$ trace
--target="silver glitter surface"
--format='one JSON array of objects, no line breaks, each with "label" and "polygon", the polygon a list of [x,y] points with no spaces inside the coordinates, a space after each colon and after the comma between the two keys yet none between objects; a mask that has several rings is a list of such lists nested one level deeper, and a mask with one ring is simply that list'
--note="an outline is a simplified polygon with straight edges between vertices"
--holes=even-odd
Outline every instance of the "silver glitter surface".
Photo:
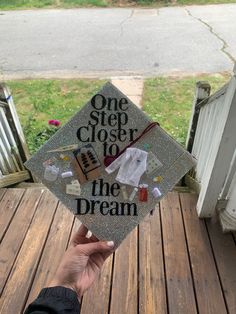
[{"label": "silver glitter surface", "polygon": [[[148,184],[148,202],[140,202],[138,191],[132,202],[123,199],[123,195],[121,190],[117,192],[118,196],[102,196],[96,190],[96,195],[92,195],[94,180],[81,182],[81,195],[77,196],[66,194],[66,184],[71,184],[71,181],[79,179],[72,164],[76,162],[73,150],[63,152],[48,152],[64,146],[77,144],[79,149],[85,145],[91,144],[101,164],[99,168],[100,174],[96,179],[97,186],[101,179],[110,186],[115,182],[121,187],[120,183],[116,181],[117,170],[110,174],[105,171],[104,161],[104,145],[108,146],[116,144],[121,150],[130,143],[130,136],[122,142],[115,138],[118,129],[123,129],[122,134],[132,134],[135,139],[150,124],[151,120],[111,83],[107,83],[97,95],[103,95],[91,99],[86,105],[45,144],[39,150],[31,159],[26,162],[26,167],[46,185],[59,199],[63,203],[76,215],[78,211],[78,197],[88,201],[82,201],[82,211],[89,209],[88,214],[77,215],[80,221],[89,228],[93,234],[102,240],[113,240],[117,247],[131,230],[137,226],[142,220],[173,187],[194,164],[192,156],[186,151],[160,127],[156,126],[136,143],[132,146],[144,150],[151,151],[163,165],[151,174],[143,174],[139,183]],[[137,215],[133,215],[134,211],[123,211],[124,215],[111,215],[108,207],[105,211],[106,215],[101,215],[100,206],[103,201],[108,202],[109,206],[114,207],[113,202],[117,202],[118,214],[121,214],[121,203],[135,203],[137,207]],[[57,180],[53,182],[48,181],[44,179],[45,163],[49,159],[53,159],[53,164],[60,169]],[[100,142],[97,138],[98,132],[103,129],[103,133],[113,130],[111,138]],[[154,198],[151,193],[154,187],[158,187],[162,194],[159,198]],[[66,171],[72,171],[74,177],[62,178],[60,174]],[[126,185],[127,193],[130,197],[134,187]],[[84,142],[78,140],[77,131],[81,128],[81,138]],[[162,180],[158,183],[153,181],[156,176],[161,176]],[[60,158],[62,153],[71,159],[66,161]],[[91,141],[93,126],[95,130],[95,140]],[[96,100],[94,104],[96,110],[91,103],[92,99]],[[92,200],[95,205],[92,214]],[[119,120],[123,125],[118,125]],[[133,129],[138,131],[129,131]]]}]

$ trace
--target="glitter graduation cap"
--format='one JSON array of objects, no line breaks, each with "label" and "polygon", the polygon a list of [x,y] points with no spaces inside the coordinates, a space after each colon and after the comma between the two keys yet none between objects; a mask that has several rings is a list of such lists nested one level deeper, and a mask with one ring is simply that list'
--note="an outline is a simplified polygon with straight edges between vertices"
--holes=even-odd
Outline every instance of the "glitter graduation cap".
[{"label": "glitter graduation cap", "polygon": [[55,135],[46,142],[33,157],[26,162],[26,167],[45,184],[45,186],[55,194],[62,203],[67,206],[92,233],[101,240],[113,240],[117,247],[131,230],[136,227],[149,212],[154,209],[156,205],[174,186],[195,163],[193,157],[165,132],[157,123],[153,123],[145,114],[111,83],[107,83],[72,119],[57,131]]}]

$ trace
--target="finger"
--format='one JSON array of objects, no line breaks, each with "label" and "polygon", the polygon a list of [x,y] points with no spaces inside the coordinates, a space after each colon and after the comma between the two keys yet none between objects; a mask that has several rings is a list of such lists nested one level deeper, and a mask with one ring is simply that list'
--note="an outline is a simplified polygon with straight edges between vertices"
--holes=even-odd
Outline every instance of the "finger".
[{"label": "finger", "polygon": [[78,230],[73,236],[71,241],[71,245],[74,246],[82,243],[83,242],[88,242],[86,241],[81,241],[81,239],[85,238],[86,235],[88,231],[88,228],[82,224],[81,225]]},{"label": "finger", "polygon": [[89,239],[93,242],[98,242],[99,240],[96,236],[92,234]]},{"label": "finger", "polygon": [[104,261],[111,255],[114,253],[114,250],[110,250],[112,251],[106,252],[102,254],[103,256]]},{"label": "finger", "polygon": [[86,244],[80,246],[79,244],[78,249],[84,253],[84,254],[89,256],[96,253],[105,253],[110,252],[113,250],[114,246],[114,242],[112,241],[104,242],[101,241],[97,242],[93,242]]},{"label": "finger", "polygon": [[90,230],[88,230],[88,232],[86,236],[86,238],[90,240],[92,242],[98,242],[99,240],[95,235],[94,236]]},{"label": "finger", "polygon": [[90,238],[92,234],[92,233],[89,229],[86,235],[86,238]]},{"label": "finger", "polygon": [[88,228],[84,225],[82,223],[77,232],[80,236],[86,236],[88,232]]}]

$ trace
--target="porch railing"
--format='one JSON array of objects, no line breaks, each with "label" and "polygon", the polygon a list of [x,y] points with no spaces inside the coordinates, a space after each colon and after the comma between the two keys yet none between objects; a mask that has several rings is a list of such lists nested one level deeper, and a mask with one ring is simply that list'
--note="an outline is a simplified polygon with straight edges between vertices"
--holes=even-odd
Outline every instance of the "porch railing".
[{"label": "porch railing", "polygon": [[23,163],[27,160],[28,156],[28,151],[26,143],[20,123],[18,118],[10,91],[8,87],[4,84],[0,84],[0,188],[6,186],[30,179],[31,178],[30,174],[24,167]]},{"label": "porch railing", "polygon": [[236,77],[234,75],[227,84],[210,97],[210,85],[204,82],[197,83],[196,93],[188,135],[187,144],[187,148],[197,158],[197,165],[186,177],[186,183],[195,189],[199,194],[197,206],[198,215],[201,217],[212,217],[217,207],[226,209],[228,201],[232,195],[232,186],[235,175],[236,167],[235,155],[236,141]]}]

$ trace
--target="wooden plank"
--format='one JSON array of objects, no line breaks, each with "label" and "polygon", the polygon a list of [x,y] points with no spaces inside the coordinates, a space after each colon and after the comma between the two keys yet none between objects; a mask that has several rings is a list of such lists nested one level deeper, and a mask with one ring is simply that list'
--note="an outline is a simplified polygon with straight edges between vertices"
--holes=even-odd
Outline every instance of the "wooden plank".
[{"label": "wooden plank", "polygon": [[4,290],[0,302],[0,313],[21,313],[24,307],[29,289],[37,267],[48,233],[58,202],[56,198],[48,191],[45,191],[41,199],[37,210],[33,220],[23,243]]},{"label": "wooden plank", "polygon": [[[235,171],[233,176],[232,177],[232,181],[227,195],[228,201],[226,206],[225,211],[228,217],[230,217],[230,228],[233,232],[234,231],[236,230],[236,171],[234,170]],[[225,229],[228,227],[226,222],[225,225]],[[235,163],[236,165],[236,161],[235,160]],[[236,160],[236,156],[235,159]]]},{"label": "wooden plank", "polygon": [[[11,166],[11,168],[15,170],[15,171],[19,171],[19,168],[17,164],[13,158],[11,147],[8,140],[7,136],[4,129],[3,128],[2,124],[0,124],[0,135],[1,139],[6,151],[8,156],[8,160]],[[4,112],[0,107],[0,115],[3,115],[4,113]],[[9,132],[11,132],[10,127],[8,131]]]},{"label": "wooden plank", "polygon": [[[1,108],[0,109],[0,122],[1,120],[0,128],[0,132],[2,140],[10,158],[12,158],[15,166],[18,171],[20,171],[19,166],[23,165],[22,164],[18,150],[17,145],[14,139],[11,128],[10,127],[5,115],[5,110]],[[13,152],[17,153],[15,154],[17,156],[14,156]],[[18,162],[16,161],[16,157],[18,158]],[[18,163],[19,161],[19,165]]]},{"label": "wooden plank", "polygon": [[71,241],[74,234],[78,231],[81,224],[80,220],[76,217],[74,217],[74,220],[70,236],[69,240],[67,244],[67,248],[68,246]]},{"label": "wooden plank", "polygon": [[233,232],[232,234],[234,239],[235,245],[236,247],[236,232]]},{"label": "wooden plank", "polygon": [[4,196],[3,197],[0,203],[0,242],[1,242],[4,235],[11,221],[11,220],[15,213],[22,197],[25,191],[25,189],[8,189]]},{"label": "wooden plank", "polygon": [[184,181],[187,186],[198,194],[200,193],[200,191],[201,187],[199,182],[194,178],[192,177],[188,174],[186,174],[184,178]]},{"label": "wooden plank", "polygon": [[135,228],[122,243],[115,253],[114,267],[113,271],[112,290],[110,305],[110,314],[124,313],[135,314],[137,313],[138,303],[138,292],[137,269],[138,260],[137,251],[137,228]]},{"label": "wooden plank", "polygon": [[223,234],[218,219],[212,219],[207,222],[207,227],[210,237],[218,270],[223,288],[223,291],[227,305],[228,313],[233,314],[236,312],[236,273],[235,269],[236,265],[236,256],[235,243],[232,234]]},{"label": "wooden plank", "polygon": [[139,228],[139,314],[157,314],[167,313],[166,287],[165,282],[164,267],[163,256],[162,237],[160,221],[159,205],[158,204],[152,216],[148,215],[140,225]]},{"label": "wooden plank", "polygon": [[[220,127],[221,128],[223,123],[222,116],[224,109],[222,105],[224,102],[224,96],[223,96],[212,103],[208,105],[205,109],[203,107],[203,114],[207,116],[208,118],[205,126],[202,126],[205,130],[201,139],[201,149],[199,154],[198,161],[196,169],[197,173],[197,178],[199,182],[204,182],[205,177],[205,173],[207,173],[209,165],[212,163],[212,159],[217,149],[220,144],[220,142],[217,137],[215,139],[215,135]],[[198,167],[200,162],[201,166],[202,167]]]},{"label": "wooden plank", "polygon": [[26,233],[33,217],[41,196],[43,191],[38,189],[36,190],[28,190],[24,195],[20,203],[17,211],[12,222],[9,227],[5,235],[0,247],[0,257],[1,255],[0,264],[0,295],[1,295],[6,282],[12,267],[25,236]]},{"label": "wooden plank", "polygon": [[197,126],[200,109],[196,106],[200,103],[205,99],[209,97],[211,89],[210,83],[202,81],[198,81],[196,84],[195,91],[195,95],[192,107],[192,112],[190,120],[187,138],[186,145],[188,151],[192,153],[192,149],[195,135]]},{"label": "wooden plank", "polygon": [[6,167],[9,173],[12,173],[16,171],[16,169],[13,162],[12,163],[12,159],[11,156],[9,156],[7,151],[5,147],[1,137],[0,138],[0,152],[3,159]]},{"label": "wooden plank", "polygon": [[9,172],[5,163],[3,156],[1,152],[1,149],[0,151],[0,169],[1,177],[3,176],[1,175],[5,175],[9,174]]},{"label": "wooden plank", "polygon": [[[112,261],[113,257],[112,256],[107,259],[104,265],[101,273],[92,286],[85,294],[82,300],[81,314],[93,313],[94,312],[103,314],[108,313],[109,304],[110,288],[111,283]],[[73,236],[78,230],[81,224],[81,223],[76,216],[75,219],[72,230],[71,234],[70,241]]]},{"label": "wooden plank", "polygon": [[[64,205],[60,203],[58,210],[56,210],[60,212],[60,207],[64,207],[67,212],[67,216],[68,214],[72,220],[72,226],[68,230],[66,225],[66,229],[70,237],[69,240],[67,237],[63,237],[63,241],[62,242],[58,241],[57,242],[60,243],[60,249],[61,247],[61,243],[65,241],[67,246],[63,247],[65,251],[66,247],[67,248],[72,236],[79,228],[81,224],[81,222],[73,216],[71,218],[71,213]],[[45,283],[41,283],[41,287],[39,287],[35,289],[34,288],[38,281],[35,276],[33,285],[32,286],[26,305],[25,309],[31,301],[35,298],[40,291],[40,290],[43,286],[46,287],[48,282],[50,281],[50,278],[46,279]],[[48,277],[47,275],[47,271],[52,275],[56,269],[58,265],[58,261],[56,266],[55,264],[54,266],[54,258],[52,265],[48,265],[48,269],[46,272],[45,267],[45,265],[41,267],[43,270],[39,275],[37,270],[36,276],[40,276],[39,281],[43,282],[42,281],[42,276]],[[41,257],[39,268],[42,264],[43,262],[44,256],[45,254],[45,260],[47,260],[48,256],[49,255],[44,252],[47,251],[47,247],[49,242],[51,247],[52,246],[52,250],[48,253],[53,252],[53,246],[50,239],[48,239],[46,244],[42,258]],[[56,214],[55,217],[53,221],[53,228],[57,228],[54,222],[56,219]],[[52,235],[52,231],[50,231],[50,236],[48,237],[54,238]],[[59,228],[60,232],[63,232],[63,228],[59,227],[61,228]],[[59,222],[59,226],[61,225],[60,220]],[[57,234],[57,239],[60,235]],[[55,247],[57,247],[57,243],[54,246]],[[63,251],[62,255],[65,252]],[[55,232],[57,233],[57,229]]]},{"label": "wooden plank", "polygon": [[212,148],[207,156],[209,156],[206,170],[204,173],[204,177],[201,183],[201,190],[197,204],[197,212],[200,217],[212,217],[214,213],[218,198],[224,183],[228,170],[229,170],[231,161],[234,154],[236,143],[236,138],[234,135],[236,130],[236,126],[235,122],[236,118],[236,77],[233,76],[229,84],[224,102],[222,103],[221,122],[218,126],[212,140]]},{"label": "wooden plank", "polygon": [[0,84],[0,93],[5,96],[6,102],[7,113],[10,117],[15,130],[15,135],[17,138],[20,145],[19,146],[19,150],[20,150],[23,161],[26,161],[29,157],[29,152],[24,135],[18,116],[16,110],[11,93],[11,92],[9,88],[6,84]]},{"label": "wooden plank", "polygon": [[0,188],[0,202],[6,192],[8,190],[4,188]]},{"label": "wooden plank", "polygon": [[82,303],[81,314],[95,313],[98,314],[108,314],[109,312],[109,300],[111,285],[112,265],[113,259],[113,255],[111,255],[106,261],[101,272],[91,288],[87,291],[83,297]]},{"label": "wooden plank", "polygon": [[18,150],[17,144],[14,137],[13,132],[16,129],[12,130],[12,127],[11,129],[10,124],[12,124],[12,119],[9,117],[8,121],[6,115],[7,104],[5,104],[5,108],[0,108],[0,121],[2,125],[2,128],[1,132],[6,135],[5,145],[8,146],[9,150],[9,152],[12,157],[16,162],[17,165],[18,164],[17,168],[19,165],[21,169],[22,170],[26,169],[24,168],[22,160],[20,154]]},{"label": "wooden plank", "polygon": [[18,172],[4,176],[1,178],[0,179],[0,188],[15,184],[24,181],[28,180],[32,177],[30,177],[30,173],[26,170],[24,171]]},{"label": "wooden plank", "polygon": [[180,196],[185,226],[193,275],[198,305],[199,313],[207,313],[212,314],[219,313],[223,314],[226,313],[226,309],[220,284],[208,236],[204,221],[198,218],[196,211],[197,196],[193,194],[180,194]]},{"label": "wooden plank", "polygon": [[191,273],[185,236],[181,212],[178,195],[177,193],[173,192],[167,195],[161,202],[161,213],[163,233],[164,252],[167,287],[168,303],[169,314],[184,314],[197,313],[196,302],[194,293]]},{"label": "wooden plank", "polygon": [[[235,149],[234,155],[231,162],[230,167],[228,171],[227,176],[225,180],[224,185],[220,194],[220,199],[227,199],[231,198],[231,195],[233,187],[236,185],[236,151]],[[234,204],[235,202],[236,200],[234,200]]]},{"label": "wooden plank", "polygon": [[37,296],[43,287],[47,287],[53,277],[65,251],[74,218],[74,216],[64,205],[60,203],[56,212],[50,231],[47,241],[44,248],[43,252],[31,289],[27,302],[27,305],[33,301]]}]

